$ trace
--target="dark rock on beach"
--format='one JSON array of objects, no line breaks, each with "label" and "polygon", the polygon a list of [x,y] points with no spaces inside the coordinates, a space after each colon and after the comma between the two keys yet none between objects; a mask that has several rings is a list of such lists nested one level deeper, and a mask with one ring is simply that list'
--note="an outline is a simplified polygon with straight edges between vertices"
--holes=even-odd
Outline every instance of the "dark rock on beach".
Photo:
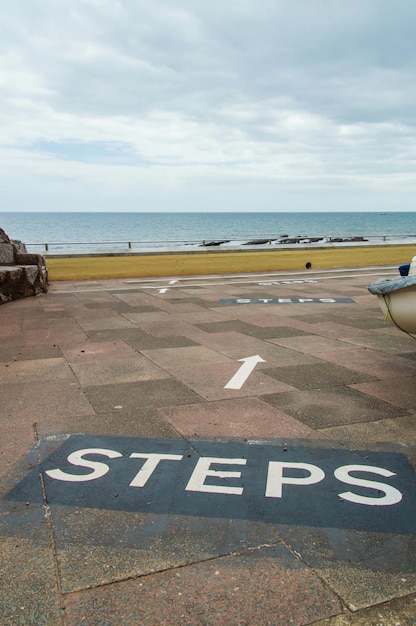
[{"label": "dark rock on beach", "polygon": [[296,244],[303,240],[305,238],[301,237],[295,237],[291,238],[285,237],[287,238],[280,238],[278,241],[279,244]]},{"label": "dark rock on beach", "polygon": [[221,241],[210,241],[206,242],[204,241],[201,245],[200,243],[200,247],[219,246],[226,243],[230,243],[230,240],[223,240]]},{"label": "dark rock on beach", "polygon": [[356,237],[344,238],[332,238],[329,240],[333,243],[355,242],[365,242],[369,240],[361,236],[354,236]]},{"label": "dark rock on beach", "polygon": [[[306,237],[299,236],[295,237],[282,237],[276,242],[279,244],[296,244],[303,243],[301,244],[316,243],[324,240],[324,237]],[[361,236],[356,236],[354,237],[345,238],[337,237],[332,237],[328,239],[332,243],[357,242],[365,242],[369,240]]]},{"label": "dark rock on beach", "polygon": [[262,245],[271,243],[272,241],[276,241],[276,239],[255,239],[257,240],[252,240],[247,242],[241,245]]}]

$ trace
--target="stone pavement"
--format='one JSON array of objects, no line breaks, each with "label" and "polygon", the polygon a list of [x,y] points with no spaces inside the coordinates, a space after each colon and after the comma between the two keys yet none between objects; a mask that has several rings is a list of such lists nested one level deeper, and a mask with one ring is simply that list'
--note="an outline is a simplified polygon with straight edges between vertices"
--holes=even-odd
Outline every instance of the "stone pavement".
[{"label": "stone pavement", "polygon": [[376,298],[368,293],[367,285],[380,277],[398,275],[395,267],[341,270],[149,280],[145,279],[52,284],[50,293],[0,306],[0,381],[2,498],[1,503],[1,624],[88,625],[185,624],[194,625],[273,625],[416,624],[416,481],[416,341],[384,322]]}]

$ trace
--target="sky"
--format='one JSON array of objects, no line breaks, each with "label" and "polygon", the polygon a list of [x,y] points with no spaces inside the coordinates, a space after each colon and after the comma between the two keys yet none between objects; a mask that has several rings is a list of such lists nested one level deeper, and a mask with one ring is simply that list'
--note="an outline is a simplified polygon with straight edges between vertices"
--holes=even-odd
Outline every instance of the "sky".
[{"label": "sky", "polygon": [[4,3],[0,15],[0,211],[414,211],[416,192],[416,0],[99,0],[18,0]]}]

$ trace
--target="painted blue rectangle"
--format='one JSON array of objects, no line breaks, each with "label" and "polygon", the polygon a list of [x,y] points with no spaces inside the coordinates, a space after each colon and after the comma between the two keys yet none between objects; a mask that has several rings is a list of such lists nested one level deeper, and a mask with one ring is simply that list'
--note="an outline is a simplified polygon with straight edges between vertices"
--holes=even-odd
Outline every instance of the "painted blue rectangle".
[{"label": "painted blue rectangle", "polygon": [[254,298],[224,298],[219,300],[219,303],[225,305],[252,304],[350,304],[355,302],[352,298],[344,297],[331,298],[329,297],[324,298],[300,297],[284,297],[278,298],[274,297]]},{"label": "painted blue rectangle", "polygon": [[255,443],[236,441],[227,442],[124,438],[73,435],[29,473],[7,496],[8,500],[33,502],[40,498],[39,473],[43,476],[46,497],[49,505],[64,505],[114,510],[254,520],[285,524],[358,529],[392,533],[416,533],[416,491],[415,472],[404,454],[392,452],[354,451],[325,445],[318,441]]}]

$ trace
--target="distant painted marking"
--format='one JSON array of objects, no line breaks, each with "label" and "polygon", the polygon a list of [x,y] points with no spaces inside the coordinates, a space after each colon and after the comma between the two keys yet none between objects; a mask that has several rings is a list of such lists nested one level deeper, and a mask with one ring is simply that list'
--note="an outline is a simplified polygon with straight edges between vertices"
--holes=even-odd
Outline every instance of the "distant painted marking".
[{"label": "distant painted marking", "polygon": [[[156,287],[158,290],[160,294],[164,294],[168,292],[169,290],[169,288],[165,287],[162,288]],[[170,282],[169,280],[169,285],[172,285],[178,282],[177,280],[171,280]]]},{"label": "distant painted marking", "polygon": [[[251,275],[243,281],[240,276],[226,277],[222,281],[212,282],[213,278],[209,277],[194,278],[196,277],[186,278],[182,280],[188,280],[201,281],[186,285],[180,284],[173,288],[184,288],[199,287],[207,285],[210,286],[221,286],[234,284],[238,285],[242,285],[255,283],[261,286],[270,286],[282,284],[310,283],[343,278],[370,278],[380,276],[396,276],[397,272],[394,273],[382,270],[378,272],[354,274],[351,274],[344,270],[345,274],[329,275],[327,271],[316,272],[324,275],[318,276],[314,279],[291,279],[276,281],[267,281],[259,283],[256,279],[256,275]],[[142,284],[140,288],[145,289],[159,289],[160,287],[156,284],[151,285],[147,284]],[[145,282],[138,280],[124,281],[130,284]],[[103,290],[110,291],[115,288]],[[90,291],[95,291],[95,288]]]},{"label": "distant painted marking", "polygon": [[288,284],[298,284],[311,283],[315,283],[319,281],[313,279],[307,280],[309,279],[301,279],[297,280],[295,279],[291,279],[289,280],[282,280],[278,281],[262,282],[258,283],[259,286],[267,286],[283,284],[285,285]]},{"label": "distant painted marking", "polygon": [[251,357],[247,357],[239,359],[239,362],[244,362],[239,369],[230,380],[224,387],[226,389],[233,389],[237,390],[241,388],[254,369],[259,362],[267,362],[258,355],[256,355]]},{"label": "distant painted marking", "polygon": [[218,303],[226,305],[251,304],[309,304],[313,303],[313,304],[354,303],[356,302],[351,298],[347,298],[343,297],[339,298],[311,298],[305,297],[303,298],[295,297],[289,298],[269,298],[239,299],[220,299]]},{"label": "distant painted marking", "polygon": [[[328,280],[336,280],[340,278],[357,278],[381,276],[397,276],[397,268],[389,266],[380,268],[372,267],[348,269],[320,270],[310,270],[307,274],[313,274],[317,281]],[[249,274],[245,275],[222,275],[222,282],[210,282],[218,278],[218,275],[197,277],[193,276],[187,277],[181,277],[180,281],[194,281],[193,284],[187,284],[186,287],[200,287],[205,285],[214,286],[220,286],[234,284],[246,284],[257,283],[259,278],[264,277],[264,274]],[[68,289],[55,287],[54,293],[58,294],[65,293],[72,293],[111,292],[115,290],[128,292],[133,287],[107,287],[103,285],[98,287],[75,289]],[[129,285],[140,285],[140,289],[161,289],[157,284],[150,285],[142,283],[149,283],[148,279],[131,279],[122,281]],[[166,278],[154,279],[152,282],[156,283],[165,282]],[[270,274],[273,276],[281,276],[288,275],[289,271],[278,274]],[[172,288],[183,288],[184,284],[179,284]],[[363,272],[351,274],[352,271],[359,272]],[[302,274],[305,272],[298,272]],[[296,272],[290,272],[292,274]]]}]

